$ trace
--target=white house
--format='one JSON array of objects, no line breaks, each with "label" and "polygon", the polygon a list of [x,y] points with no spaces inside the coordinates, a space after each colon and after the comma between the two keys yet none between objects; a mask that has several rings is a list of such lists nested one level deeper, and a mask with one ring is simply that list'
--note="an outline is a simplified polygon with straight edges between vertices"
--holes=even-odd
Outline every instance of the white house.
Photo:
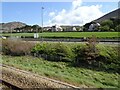
[{"label": "white house", "polygon": [[61,31],[63,31],[62,27],[59,26],[59,25],[56,25],[52,26],[52,32]]},{"label": "white house", "polygon": [[76,27],[73,27],[73,31],[77,31]]},{"label": "white house", "polygon": [[100,27],[100,24],[98,23],[92,23],[89,27],[88,31],[93,31],[98,27]]}]

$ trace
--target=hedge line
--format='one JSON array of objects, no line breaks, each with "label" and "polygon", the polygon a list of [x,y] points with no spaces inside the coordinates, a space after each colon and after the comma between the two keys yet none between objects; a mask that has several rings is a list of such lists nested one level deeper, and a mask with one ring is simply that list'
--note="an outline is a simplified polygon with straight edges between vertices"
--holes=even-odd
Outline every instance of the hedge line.
[{"label": "hedge line", "polygon": [[120,61],[119,57],[120,57],[118,54],[119,54],[119,47],[106,46],[100,45],[92,45],[90,42],[86,44],[76,45],[72,45],[60,43],[40,43],[36,44],[28,42],[19,41],[15,41],[5,40],[2,43],[2,53],[8,55],[13,55],[17,56],[24,55],[33,55],[39,57],[41,57],[47,60],[55,61],[59,62],[58,61],[70,62],[72,64],[70,65],[79,66],[77,67],[81,66],[90,67],[99,68],[103,70],[105,70],[119,72],[120,66]]}]

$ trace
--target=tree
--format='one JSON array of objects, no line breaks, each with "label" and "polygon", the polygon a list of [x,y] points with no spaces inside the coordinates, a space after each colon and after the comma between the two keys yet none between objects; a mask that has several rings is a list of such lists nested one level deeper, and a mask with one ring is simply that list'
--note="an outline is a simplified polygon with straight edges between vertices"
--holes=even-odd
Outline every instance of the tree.
[{"label": "tree", "polygon": [[115,27],[115,31],[120,31],[120,24]]},{"label": "tree", "polygon": [[40,29],[39,25],[34,25],[32,26],[33,32],[38,32],[39,27]]},{"label": "tree", "polygon": [[40,26],[38,29],[38,32],[42,32],[42,28]]},{"label": "tree", "polygon": [[109,26],[110,28],[114,28],[114,24],[112,20],[105,20],[101,22],[101,26],[106,26],[104,27]]},{"label": "tree", "polygon": [[107,25],[103,26],[102,25],[99,29],[102,31],[109,31],[110,29],[111,28]]},{"label": "tree", "polygon": [[19,28],[17,28],[13,29],[17,32],[19,32]]},{"label": "tree", "polygon": [[111,21],[112,19],[114,26],[115,27],[120,24],[120,18],[110,18]]},{"label": "tree", "polygon": [[23,32],[27,32],[25,33],[30,32],[31,32],[31,26],[27,25],[23,27],[22,26]]},{"label": "tree", "polygon": [[83,31],[88,31],[89,27],[92,23],[91,21],[90,23],[86,23],[83,27]]}]

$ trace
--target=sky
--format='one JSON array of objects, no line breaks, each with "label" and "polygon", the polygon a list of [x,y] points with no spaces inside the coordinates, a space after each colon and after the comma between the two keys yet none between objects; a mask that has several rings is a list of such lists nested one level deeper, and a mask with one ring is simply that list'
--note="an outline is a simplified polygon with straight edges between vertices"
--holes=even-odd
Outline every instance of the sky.
[{"label": "sky", "polygon": [[[74,0],[70,2],[35,2],[2,2],[2,4],[0,4],[0,7],[2,7],[2,11],[0,16],[2,17],[2,21],[1,19],[0,21],[5,22],[3,23],[17,21],[25,23],[29,25],[33,25],[37,24],[41,26],[42,24],[42,14],[43,16],[43,25],[45,26],[49,26],[57,24],[60,25],[79,25],[81,26],[104,15],[107,13],[112,11],[118,8],[118,2],[85,2],[82,0]],[[43,11],[43,15],[41,7],[44,7]]]}]

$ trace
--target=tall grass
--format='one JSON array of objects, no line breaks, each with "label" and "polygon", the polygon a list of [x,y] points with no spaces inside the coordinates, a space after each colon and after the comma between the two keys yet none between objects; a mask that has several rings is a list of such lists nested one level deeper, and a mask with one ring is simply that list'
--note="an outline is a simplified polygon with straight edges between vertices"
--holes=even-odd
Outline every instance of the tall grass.
[{"label": "tall grass", "polygon": [[5,56],[4,54],[3,59],[3,63],[9,65],[11,65],[17,68],[27,70],[40,75],[45,76],[59,80],[75,85],[81,87],[86,87],[103,88],[115,88],[115,90],[120,86],[118,86],[119,74],[117,73],[111,73],[100,71],[93,70],[79,67],[79,68],[74,67],[69,65],[69,63],[63,62],[54,62],[48,61],[43,59],[30,56],[7,56],[9,55]]},{"label": "tall grass", "polygon": [[2,43],[2,52],[7,55],[18,55],[16,56],[25,55],[30,55],[31,54],[31,50],[35,44],[34,43],[19,41],[21,40],[12,40],[6,39],[8,40],[3,40]]}]

